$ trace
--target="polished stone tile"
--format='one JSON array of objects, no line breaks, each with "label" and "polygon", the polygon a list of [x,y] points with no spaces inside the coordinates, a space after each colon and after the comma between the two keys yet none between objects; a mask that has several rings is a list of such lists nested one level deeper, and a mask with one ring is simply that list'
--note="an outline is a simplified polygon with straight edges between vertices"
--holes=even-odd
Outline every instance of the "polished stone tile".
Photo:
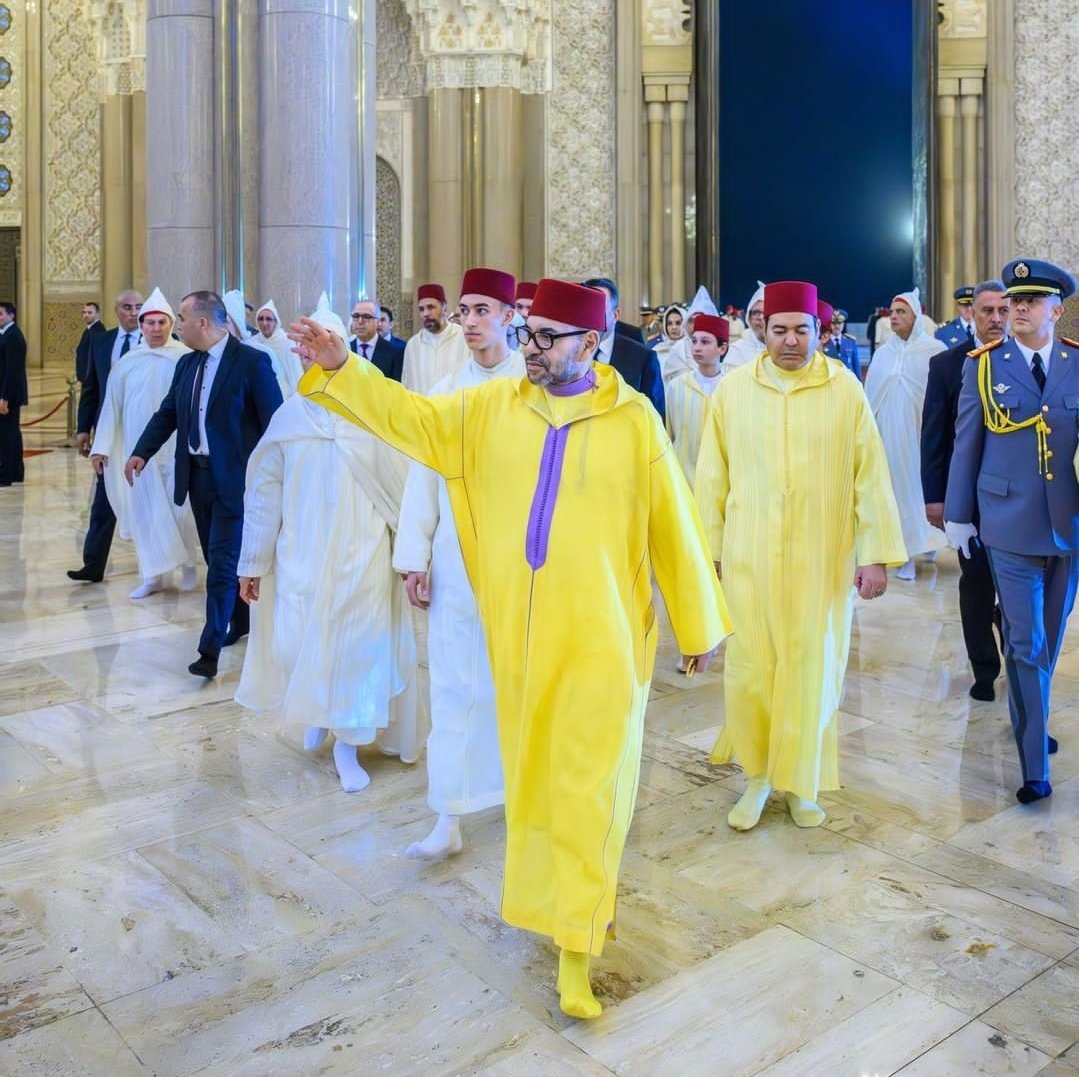
[{"label": "polished stone tile", "polygon": [[1047,1055],[1022,1042],[1005,1036],[980,1021],[973,1021],[898,1072],[901,1077],[1010,1077],[1035,1077],[1050,1060]]},{"label": "polished stone tile", "polygon": [[1073,957],[1063,961],[1025,985],[982,1015],[982,1020],[1012,1037],[1020,1039],[1052,1055],[1062,1054],[1079,1042],[1079,960]]},{"label": "polished stone tile", "polygon": [[370,906],[359,894],[291,845],[252,819],[244,818],[140,848],[138,853],[229,937],[249,950],[272,944],[283,938],[305,934],[328,922],[365,917]]},{"label": "polished stone tile", "polygon": [[55,874],[46,870],[11,886],[11,898],[56,950],[64,954],[64,965],[98,1004],[243,952],[243,946],[208,915],[193,898],[134,852],[77,867],[65,866]]},{"label": "polished stone tile", "polygon": [[30,752],[21,746],[15,739],[0,729],[0,795],[17,796],[52,776],[50,770]]},{"label": "polished stone tile", "polygon": [[628,1001],[596,1022],[576,1024],[564,1034],[596,1060],[623,1077],[670,1073],[685,1077],[716,1074],[719,1057],[726,1077],[755,1074],[891,992],[897,983],[783,927],[774,927],[726,950]]},{"label": "polished stone tile", "polygon": [[0,624],[0,664],[37,659],[77,650],[92,640],[95,647],[117,646],[139,640],[151,640],[165,629],[165,623],[152,612],[133,603],[126,606],[113,606],[97,609],[82,609],[45,617]]},{"label": "polished stone tile", "polygon": [[38,662],[20,662],[4,666],[0,692],[0,715],[16,715],[42,707],[67,703],[79,699],[78,693],[69,685],[53,675]]},{"label": "polished stone tile", "polygon": [[63,965],[62,954],[45,940],[4,891],[0,890],[0,1041],[53,1022],[60,1018],[89,1009],[94,1004]]},{"label": "polished stone tile", "polygon": [[[1035,928],[1024,930],[1019,921],[1028,914],[1000,902],[996,908],[970,911],[969,919],[948,909],[953,894],[938,895],[918,871],[915,877],[894,868],[871,879],[866,879],[827,900],[784,916],[782,922],[818,942],[974,1017],[1051,966],[1055,959],[1013,941],[1001,932],[1010,928],[1013,934],[1030,934]],[[1051,922],[1043,921],[1041,934],[1048,949],[1061,943]],[[983,896],[983,905],[994,900]]]},{"label": "polished stone tile", "polygon": [[969,1022],[967,1015],[908,987],[900,987],[818,1035],[793,1052],[757,1073],[757,1077],[806,1077],[810,1075],[833,1075],[839,1077],[873,1074],[891,1074],[919,1056]]},{"label": "polished stone tile", "polygon": [[150,1077],[149,1071],[142,1065],[120,1036],[97,1010],[88,1011],[56,1021],[48,1026],[24,1033],[0,1043],[0,1072],[13,1077]]}]

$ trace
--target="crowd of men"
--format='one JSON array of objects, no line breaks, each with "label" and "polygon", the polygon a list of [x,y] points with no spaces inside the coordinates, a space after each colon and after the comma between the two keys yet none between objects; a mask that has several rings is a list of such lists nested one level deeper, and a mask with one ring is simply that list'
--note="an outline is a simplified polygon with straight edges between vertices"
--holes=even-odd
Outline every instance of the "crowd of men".
[{"label": "crowd of men", "polygon": [[746,322],[719,314],[705,294],[663,313],[661,338],[650,343],[624,321],[613,280],[519,282],[498,269],[470,268],[452,294],[433,282],[416,292],[421,329],[405,343],[393,335],[393,312],[370,299],[355,302],[348,329],[323,297],[313,314],[285,327],[272,300],[251,311],[238,293],[191,292],[174,309],[160,292],[116,298],[117,329],[88,328],[80,345],[79,445],[93,462],[95,489],[78,581],[101,581],[115,528],[135,543],[141,581],[130,597],[144,601],[178,572],[180,588],[194,588],[197,554],[206,562],[206,617],[191,674],[215,677],[221,650],[249,635],[237,701],[261,714],[276,715],[312,753],[329,741],[343,789],[358,792],[371,781],[357,750],[368,745],[411,763],[420,752],[414,616],[427,615],[430,730],[427,755],[432,831],[405,851],[419,860],[455,855],[464,846],[461,817],[504,803],[507,829],[502,915],[511,924],[552,937],[560,950],[558,988],[567,1014],[598,1015],[588,967],[613,929],[618,868],[634,805],[657,632],[652,583],[660,590],[688,677],[707,668],[723,641],[726,717],[711,759],[741,763],[747,788],[727,818],[732,829],[752,830],[773,792],[780,792],[795,826],[821,825],[820,792],[839,787],[837,722],[856,598],[875,600],[946,540],[960,552],[960,610],[977,700],[993,700],[1003,653],[1025,805],[1050,797],[1050,683],[1079,577],[1079,484],[1076,473],[1079,344],[1053,334],[1074,279],[1055,265],[1023,258],[957,297],[962,314],[931,337],[916,289],[895,294],[865,381],[845,316],[804,281],[762,283],[746,305]]}]

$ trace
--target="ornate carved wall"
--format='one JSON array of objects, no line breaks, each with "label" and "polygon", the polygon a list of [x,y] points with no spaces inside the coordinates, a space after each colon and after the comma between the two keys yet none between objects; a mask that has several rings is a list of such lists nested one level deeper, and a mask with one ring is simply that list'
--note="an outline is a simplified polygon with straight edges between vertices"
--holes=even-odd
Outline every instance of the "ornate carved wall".
[{"label": "ornate carved wall", "polygon": [[100,186],[98,94],[99,86],[97,47],[93,29],[81,0],[51,0],[42,6],[42,77],[44,124],[43,136],[44,282],[48,285],[97,283],[101,268]]},{"label": "ornate carved wall", "polygon": [[547,169],[548,271],[552,276],[574,278],[595,274],[615,275],[616,190],[615,153],[616,107],[615,103],[614,0],[551,0],[553,73],[547,113],[548,146]]},{"label": "ornate carved wall", "polygon": [[1075,57],[1079,51],[1079,20],[1072,5],[1050,0],[1022,0],[1014,10],[1015,208],[1015,251],[1046,258],[1079,273],[1079,141],[1076,137],[1079,75]]},{"label": "ornate carved wall", "polygon": [[402,286],[402,219],[401,186],[395,171],[382,157],[377,157],[376,165],[376,294],[380,302],[394,310],[397,327],[403,330],[409,320],[406,316],[410,311],[401,308]]},{"label": "ornate carved wall", "polygon": [[26,75],[24,58],[25,36],[24,4],[19,0],[5,0],[0,5],[0,226],[17,227],[22,223],[24,120],[24,86]]}]

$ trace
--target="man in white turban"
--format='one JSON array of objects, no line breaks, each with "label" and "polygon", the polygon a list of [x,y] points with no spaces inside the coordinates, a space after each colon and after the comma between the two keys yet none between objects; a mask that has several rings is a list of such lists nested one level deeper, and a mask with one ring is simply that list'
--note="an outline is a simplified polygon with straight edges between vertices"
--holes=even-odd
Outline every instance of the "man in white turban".
[{"label": "man in white turban", "polygon": [[244,295],[238,290],[234,289],[223,294],[222,299],[228,316],[227,325],[229,333],[240,342],[264,352],[268,355],[276,379],[284,399],[295,393],[299,372],[294,380],[287,367],[283,365],[278,352],[269,343],[260,331],[251,336],[246,329],[246,315],[247,307]]},{"label": "man in white turban", "polygon": [[269,298],[256,312],[256,323],[259,333],[257,342],[271,349],[276,357],[273,367],[285,399],[294,394],[299,380],[302,375],[301,365],[283,329],[281,319],[273,300]]},{"label": "man in white turban", "polygon": [[909,560],[895,571],[898,579],[909,580],[915,579],[915,556],[924,553],[935,554],[933,531],[926,518],[920,473],[921,420],[931,357],[946,349],[946,345],[925,332],[920,322],[922,311],[918,289],[893,297],[889,313],[890,335],[874,354],[866,376],[865,390],[883,439],[902,525],[903,537]]},{"label": "man in white turban", "polygon": [[120,536],[134,542],[142,583],[129,594],[132,599],[141,599],[163,589],[165,573],[182,568],[181,589],[190,590],[195,586],[198,539],[190,504],[174,505],[174,434],[165,449],[149,461],[138,484],[130,487],[124,479],[123,465],[172,383],[178,358],[190,350],[171,336],[175,318],[173,309],[157,287],[139,310],[140,344],[125,355],[112,367],[90,454],[95,471],[103,476],[110,505],[116,514]]},{"label": "man in white turban", "polygon": [[[405,458],[368,433],[295,393],[277,410],[248,463],[244,502],[243,544],[238,564],[241,597],[252,605],[250,638],[236,700],[257,712],[277,711],[286,727],[302,735],[305,749],[315,751],[333,731],[333,756],[343,790],[354,793],[368,786],[370,777],[357,758],[357,747],[377,743],[381,751],[413,763],[418,753],[414,674],[417,650],[404,592],[391,565],[391,549],[407,468]],[[348,340],[342,320],[330,310],[324,293],[312,320]],[[333,558],[311,556],[320,547],[334,550]]]}]

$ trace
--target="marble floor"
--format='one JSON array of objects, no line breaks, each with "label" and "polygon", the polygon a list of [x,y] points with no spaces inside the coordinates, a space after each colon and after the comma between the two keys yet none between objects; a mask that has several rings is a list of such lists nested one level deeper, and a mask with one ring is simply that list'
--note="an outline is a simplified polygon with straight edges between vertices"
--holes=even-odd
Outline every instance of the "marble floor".
[{"label": "marble floor", "polygon": [[[723,820],[744,784],[737,769],[711,767],[705,753],[724,714],[720,675],[678,676],[669,634],[660,653],[648,723],[638,809],[622,869],[618,934],[594,970],[605,1016],[589,1025],[565,1019],[557,1007],[552,946],[504,925],[497,914],[504,829],[497,810],[467,819],[467,849],[451,862],[432,866],[405,860],[401,852],[429,826],[423,767],[369,756],[373,785],[361,794],[341,793],[327,755],[309,758],[232,703],[244,648],[227,652],[221,677],[206,685],[187,674],[201,621],[201,595],[168,591],[137,604],[126,597],[135,580],[133,552],[118,542],[105,584],[71,585],[63,570],[76,565],[88,508],[88,466],[65,448],[28,459],[26,485],[0,491],[0,1074],[10,1077],[117,1077],[181,1075],[587,1075],[828,1077],[1079,1074],[1079,646],[1070,636],[1057,679],[1055,796],[1029,809],[1013,801],[1019,782],[1004,702],[971,702],[956,610],[956,563],[949,553],[875,604],[859,603],[842,718],[842,790],[826,795],[827,825],[801,832],[774,803],[754,833],[732,833]],[[27,440],[46,448],[58,439],[48,429]]]}]

